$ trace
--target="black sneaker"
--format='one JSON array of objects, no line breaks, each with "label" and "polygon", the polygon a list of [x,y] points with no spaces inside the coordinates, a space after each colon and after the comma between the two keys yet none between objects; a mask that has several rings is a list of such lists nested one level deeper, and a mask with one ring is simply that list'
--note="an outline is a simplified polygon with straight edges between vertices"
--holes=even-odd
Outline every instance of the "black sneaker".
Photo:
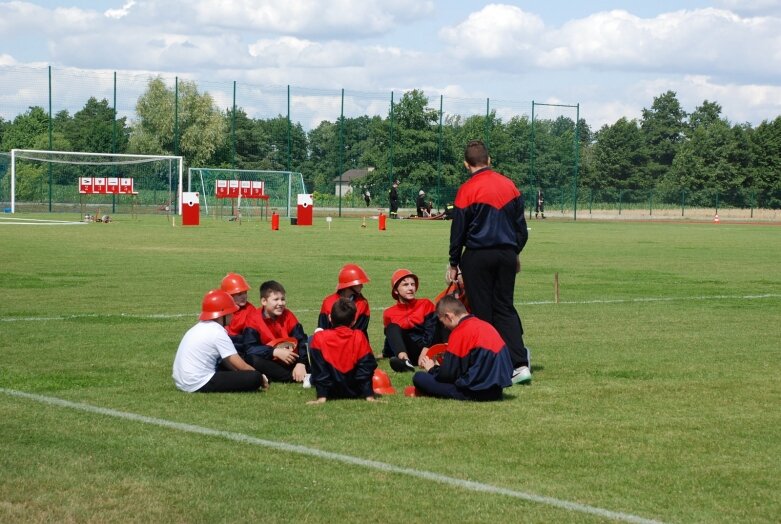
[{"label": "black sneaker", "polygon": [[401,359],[394,356],[389,359],[390,366],[394,371],[399,372],[414,371],[415,369],[414,365],[407,359]]}]

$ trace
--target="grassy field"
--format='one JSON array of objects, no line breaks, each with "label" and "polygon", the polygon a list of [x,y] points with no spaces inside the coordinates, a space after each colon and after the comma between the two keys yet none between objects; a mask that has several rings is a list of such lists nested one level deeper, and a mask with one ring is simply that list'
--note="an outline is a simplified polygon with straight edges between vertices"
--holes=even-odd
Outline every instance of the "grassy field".
[{"label": "grassy field", "polygon": [[[254,288],[272,277],[287,286],[288,303],[309,333],[314,329],[321,299],[333,291],[338,270],[345,262],[361,263],[373,280],[364,290],[374,312],[369,334],[376,353],[382,348],[381,310],[391,304],[389,281],[392,270],[406,266],[421,276],[421,295],[433,296],[444,287],[449,222],[388,221],[388,231],[378,232],[376,220],[361,228],[361,219],[318,220],[313,228],[289,226],[273,233],[266,222],[229,223],[208,219],[198,228],[172,227],[164,216],[120,217],[112,224],[38,226],[0,224],[0,522],[601,522],[610,520],[680,522],[779,522],[781,516],[781,230],[775,226],[697,224],[533,221],[515,294],[533,356],[534,385],[507,389],[504,402],[481,404],[389,396],[381,403],[338,401],[319,406],[305,405],[315,394],[296,385],[275,385],[265,394],[187,395],[176,390],[169,375],[180,336],[195,322],[202,295],[230,271],[241,272]],[[389,373],[400,394],[412,376]],[[554,303],[554,273],[560,274],[560,303]]]}]

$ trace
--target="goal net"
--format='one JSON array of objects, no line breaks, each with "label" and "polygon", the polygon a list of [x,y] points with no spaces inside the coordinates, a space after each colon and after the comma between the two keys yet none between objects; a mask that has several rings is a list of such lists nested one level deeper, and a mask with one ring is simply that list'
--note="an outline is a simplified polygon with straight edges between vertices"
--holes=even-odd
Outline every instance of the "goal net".
[{"label": "goal net", "polygon": [[297,204],[297,195],[306,193],[303,175],[297,172],[260,170],[201,168],[188,168],[187,191],[198,192],[202,214],[217,216],[223,214],[234,214],[241,211],[246,217],[256,211],[259,215],[266,206],[279,211],[281,215],[290,217]]},{"label": "goal net", "polygon": [[8,205],[12,213],[23,210],[36,212],[73,211],[85,208],[115,213],[130,212],[181,212],[182,156],[170,156],[13,149],[10,154],[10,175],[0,178],[0,197],[5,201],[8,194]]}]

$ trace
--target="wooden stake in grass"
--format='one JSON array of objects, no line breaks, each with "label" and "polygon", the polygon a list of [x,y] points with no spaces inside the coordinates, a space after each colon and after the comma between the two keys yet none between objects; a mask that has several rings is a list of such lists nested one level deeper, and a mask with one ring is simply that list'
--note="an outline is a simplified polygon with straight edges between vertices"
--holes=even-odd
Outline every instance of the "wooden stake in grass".
[{"label": "wooden stake in grass", "polygon": [[560,295],[559,292],[559,276],[557,271],[554,275],[554,295],[555,303],[558,304]]}]

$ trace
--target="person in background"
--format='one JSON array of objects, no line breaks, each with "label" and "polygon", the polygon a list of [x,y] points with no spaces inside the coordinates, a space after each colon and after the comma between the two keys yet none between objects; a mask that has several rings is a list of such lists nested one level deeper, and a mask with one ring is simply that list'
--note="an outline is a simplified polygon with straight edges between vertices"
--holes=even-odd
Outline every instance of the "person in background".
[{"label": "person in background", "polygon": [[545,219],[544,212],[544,197],[541,188],[538,188],[537,193],[535,209],[535,217],[536,219],[541,213],[542,219]]},{"label": "person in background", "polygon": [[231,319],[231,315],[239,309],[231,296],[221,290],[211,290],[204,296],[198,323],[188,330],[183,337],[177,350],[173,365],[172,377],[177,388],[186,392],[234,392],[255,391],[262,388],[268,389],[267,378],[244,361],[238,354],[225,329]]},{"label": "person in background", "polygon": [[425,199],[426,194],[424,190],[420,190],[417,198],[416,203],[417,216],[420,217],[429,216],[429,208],[427,203]]},{"label": "person in background", "polygon": [[389,213],[391,218],[394,219],[398,218],[399,199],[398,190],[399,181],[397,179],[392,185],[392,187],[389,193],[389,203],[390,211]]}]

